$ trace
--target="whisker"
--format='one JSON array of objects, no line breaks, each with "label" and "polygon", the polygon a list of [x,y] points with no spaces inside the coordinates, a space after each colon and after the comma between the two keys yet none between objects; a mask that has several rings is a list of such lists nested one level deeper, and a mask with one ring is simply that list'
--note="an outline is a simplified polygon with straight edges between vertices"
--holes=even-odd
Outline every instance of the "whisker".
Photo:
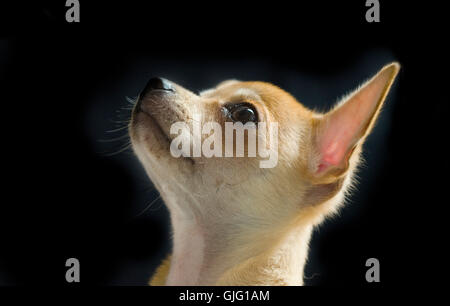
[{"label": "whisker", "polygon": [[129,136],[130,135],[127,134],[117,137],[109,139],[100,139],[97,141],[105,143],[106,142],[113,142],[125,139],[129,137]]},{"label": "whisker", "polygon": [[143,210],[138,214],[133,217],[136,218],[137,218],[144,214],[148,209],[152,207],[152,205],[158,201],[158,200],[162,198],[161,197],[159,194],[149,205],[148,204],[144,210]]},{"label": "whisker", "polygon": [[127,125],[130,121],[130,119],[126,120],[114,120],[110,119],[110,120],[112,123],[121,124],[126,123]]},{"label": "whisker", "polygon": [[123,147],[116,151],[111,153],[104,153],[104,157],[105,156],[109,157],[114,156],[123,152],[131,148],[131,143],[126,144],[124,147]]},{"label": "whisker", "polygon": [[118,132],[125,129],[128,129],[129,126],[127,125],[123,126],[122,127],[110,130],[107,130],[106,133],[113,133]]},{"label": "whisker", "polygon": [[135,105],[136,101],[137,101],[138,97],[134,98],[134,99],[127,96],[125,98],[127,102],[133,105]]}]

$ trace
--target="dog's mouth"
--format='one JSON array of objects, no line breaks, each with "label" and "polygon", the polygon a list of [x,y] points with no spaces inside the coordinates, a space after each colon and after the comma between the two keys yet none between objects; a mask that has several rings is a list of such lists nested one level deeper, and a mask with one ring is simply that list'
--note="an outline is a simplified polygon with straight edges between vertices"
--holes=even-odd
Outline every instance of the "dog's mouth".
[{"label": "dog's mouth", "polygon": [[147,120],[151,122],[151,123],[154,127],[154,132],[157,132],[166,143],[170,144],[171,140],[164,130],[163,129],[156,118],[150,113],[146,111],[142,110],[138,110],[138,113],[143,114],[146,118]]},{"label": "dog's mouth", "polygon": [[[170,145],[172,141],[172,138],[169,133],[170,128],[167,127],[163,118],[167,118],[167,112],[171,112],[167,106],[163,106],[171,99],[174,99],[176,94],[175,86],[169,81],[161,78],[151,78],[139,96],[132,112],[132,117],[130,126],[132,135],[137,133],[137,128],[140,124],[145,127],[146,133],[151,133],[154,140],[150,141],[154,144],[150,144],[151,150],[156,152],[154,148],[155,145],[170,155]],[[194,160],[189,157],[182,157],[191,163],[194,164]]]},{"label": "dog's mouth", "polygon": [[[164,154],[170,154],[170,147],[172,139],[164,130],[161,126],[157,119],[150,113],[146,111],[137,110],[134,116],[137,119],[133,119],[132,125],[136,124],[138,121],[145,120],[147,127],[151,129],[148,133],[152,133],[154,138],[158,141],[158,147],[163,149],[166,153]],[[179,159],[188,161],[190,164],[194,165],[195,163],[194,159],[190,157],[184,156],[180,156]],[[136,117],[139,116],[139,119]]]}]

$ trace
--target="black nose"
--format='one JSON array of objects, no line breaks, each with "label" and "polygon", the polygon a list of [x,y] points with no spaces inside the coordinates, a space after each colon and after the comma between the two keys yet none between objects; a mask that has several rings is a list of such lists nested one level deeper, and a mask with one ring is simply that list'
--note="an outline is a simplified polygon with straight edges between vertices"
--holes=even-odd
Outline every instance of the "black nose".
[{"label": "black nose", "polygon": [[174,89],[171,84],[171,82],[163,78],[155,77],[150,79],[143,90],[140,95],[142,97],[144,96],[151,91],[156,90],[170,91],[174,92]]}]

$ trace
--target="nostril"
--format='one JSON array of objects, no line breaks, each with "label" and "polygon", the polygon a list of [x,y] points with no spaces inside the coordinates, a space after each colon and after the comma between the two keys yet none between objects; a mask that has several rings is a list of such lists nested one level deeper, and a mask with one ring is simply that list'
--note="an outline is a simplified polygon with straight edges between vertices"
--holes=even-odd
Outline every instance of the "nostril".
[{"label": "nostril", "polygon": [[147,94],[154,91],[158,91],[162,93],[169,92],[175,92],[175,89],[171,82],[163,78],[155,77],[154,77],[149,80],[144,88],[140,93],[135,106],[135,111],[138,112],[142,110],[142,102]]},{"label": "nostril", "polygon": [[144,89],[141,93],[141,97],[148,93],[149,92],[155,90],[174,91],[173,86],[172,88],[171,82],[163,78],[155,77],[149,80]]}]

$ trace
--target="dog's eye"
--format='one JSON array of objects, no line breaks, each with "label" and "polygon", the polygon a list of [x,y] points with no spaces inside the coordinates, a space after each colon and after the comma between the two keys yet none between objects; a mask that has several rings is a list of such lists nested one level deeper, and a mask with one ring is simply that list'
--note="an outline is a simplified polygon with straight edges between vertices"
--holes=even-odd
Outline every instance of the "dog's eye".
[{"label": "dog's eye", "polygon": [[251,104],[247,103],[242,103],[240,104],[235,104],[228,107],[227,106],[229,117],[235,122],[240,122],[244,124],[248,122],[252,122],[256,123],[258,122],[258,118],[257,113],[255,109]]}]

